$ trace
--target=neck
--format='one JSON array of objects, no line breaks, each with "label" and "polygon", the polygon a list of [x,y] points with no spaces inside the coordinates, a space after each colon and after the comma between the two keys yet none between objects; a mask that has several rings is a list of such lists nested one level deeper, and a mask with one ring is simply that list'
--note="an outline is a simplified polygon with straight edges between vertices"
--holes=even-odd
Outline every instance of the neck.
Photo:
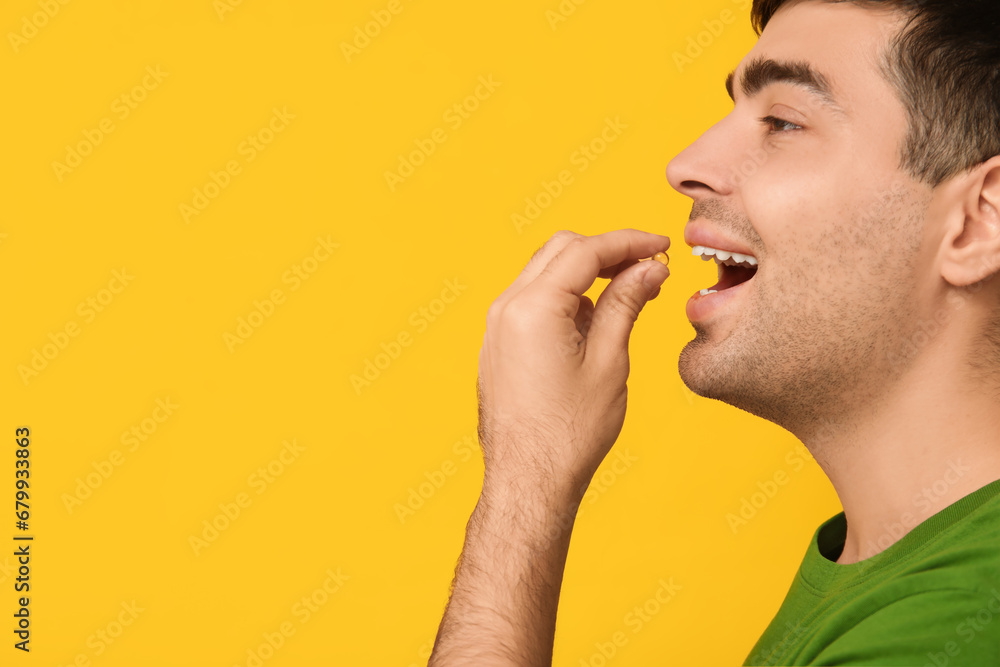
[{"label": "neck", "polygon": [[844,548],[837,562],[845,565],[869,558],[891,546],[917,525],[968,494],[1000,478],[1000,417],[994,384],[971,385],[963,359],[956,353],[941,349],[935,355],[925,354],[876,401],[871,401],[834,421],[798,434],[830,480],[841,500],[848,526]]}]

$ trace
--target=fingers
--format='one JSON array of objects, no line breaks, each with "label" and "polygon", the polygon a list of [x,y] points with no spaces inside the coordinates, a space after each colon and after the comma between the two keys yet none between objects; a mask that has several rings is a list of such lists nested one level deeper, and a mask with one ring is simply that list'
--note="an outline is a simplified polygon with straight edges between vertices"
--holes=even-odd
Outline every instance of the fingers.
[{"label": "fingers", "polygon": [[647,302],[659,291],[659,287],[669,275],[669,269],[658,262],[652,261],[631,267],[614,278],[598,299],[592,319],[587,344],[587,355],[597,357],[601,363],[612,363],[615,359],[627,358],[629,337],[640,312]]},{"label": "fingers", "polygon": [[583,235],[567,230],[561,230],[554,233],[532,256],[519,275],[505,293],[509,297],[514,295],[535,279],[552,258],[565,248],[574,238],[584,238]]},{"label": "fingers", "polygon": [[624,229],[590,237],[566,230],[559,230],[540,248],[535,252],[517,278],[494,302],[493,310],[503,310],[513,297],[524,292],[525,296],[539,304],[548,303],[575,320],[578,330],[584,321],[588,325],[593,312],[592,302],[587,300],[588,307],[581,303],[581,298],[597,277],[612,278],[655,253],[669,248],[670,241],[668,237],[632,229]]},{"label": "fingers", "polygon": [[630,270],[641,258],[649,257],[658,252],[668,250],[670,241],[666,236],[630,229],[622,229],[590,237],[582,236],[570,238],[563,248],[543,267],[528,289],[536,289],[550,293],[554,291],[582,296],[591,286],[601,272],[627,265]]},{"label": "fingers", "polygon": [[628,259],[612,267],[605,268],[600,271],[599,276],[600,278],[609,279],[613,278],[621,272],[628,268],[640,260]]}]

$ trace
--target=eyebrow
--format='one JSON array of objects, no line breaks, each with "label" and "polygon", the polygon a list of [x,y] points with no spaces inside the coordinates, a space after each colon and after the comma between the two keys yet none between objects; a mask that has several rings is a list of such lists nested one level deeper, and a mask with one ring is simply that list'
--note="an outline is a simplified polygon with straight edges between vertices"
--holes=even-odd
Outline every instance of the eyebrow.
[{"label": "eyebrow", "polygon": [[[744,69],[739,83],[741,92],[748,97],[753,97],[769,85],[776,83],[787,83],[804,88],[827,108],[841,115],[847,115],[833,95],[832,88],[827,77],[813,69],[808,63],[801,61],[780,61],[759,57],[749,62]],[[728,75],[725,85],[730,98],[735,102],[734,85],[736,74],[735,70]]]}]

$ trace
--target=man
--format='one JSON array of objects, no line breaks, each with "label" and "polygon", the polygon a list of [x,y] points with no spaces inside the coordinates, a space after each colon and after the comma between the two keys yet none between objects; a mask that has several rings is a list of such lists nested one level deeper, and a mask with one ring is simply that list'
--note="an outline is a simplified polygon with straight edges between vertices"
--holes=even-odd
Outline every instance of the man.
[{"label": "man", "polygon": [[[680,355],[679,374],[692,391],[730,404],[787,428],[807,446],[839,495],[844,511],[818,527],[782,606],[744,664],[903,665],[1000,665],[1000,280],[1000,100],[1000,7],[992,0],[756,0],[751,14],[761,38],[726,81],[735,108],[668,165],[669,184],[695,201],[683,238],[694,250],[740,266],[721,266],[719,283],[689,299],[686,312],[697,334]],[[557,603],[574,515],[589,481],[619,434],[625,414],[629,331],[669,273],[660,263],[637,261],[669,247],[667,237],[635,230],[619,230],[592,237],[558,232],[533,256],[517,280],[490,306],[480,361],[480,439],[486,467],[482,494],[467,526],[466,541],[429,665],[549,665],[551,661]],[[597,277],[613,278],[594,306],[583,294]]]}]

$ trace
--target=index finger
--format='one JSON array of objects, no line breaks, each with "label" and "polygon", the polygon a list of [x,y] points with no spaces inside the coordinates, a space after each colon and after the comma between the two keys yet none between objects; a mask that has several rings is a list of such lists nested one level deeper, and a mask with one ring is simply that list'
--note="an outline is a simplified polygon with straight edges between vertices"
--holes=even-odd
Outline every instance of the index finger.
[{"label": "index finger", "polygon": [[669,237],[629,228],[608,232],[594,236],[585,236],[572,239],[540,272],[533,285],[581,296],[590,288],[598,276],[607,269],[650,257],[657,252],[666,251],[671,243]]}]

